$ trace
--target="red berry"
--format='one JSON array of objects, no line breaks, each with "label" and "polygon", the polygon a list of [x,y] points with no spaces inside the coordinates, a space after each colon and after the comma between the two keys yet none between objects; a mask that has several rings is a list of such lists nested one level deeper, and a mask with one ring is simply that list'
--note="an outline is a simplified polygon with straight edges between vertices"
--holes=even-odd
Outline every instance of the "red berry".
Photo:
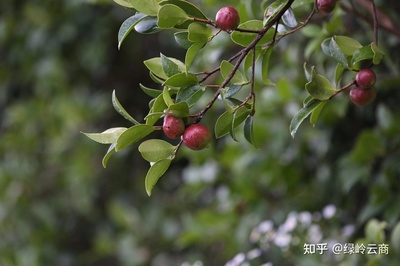
[{"label": "red berry", "polygon": [[206,126],[199,124],[191,124],[185,131],[182,137],[183,143],[185,146],[193,150],[201,150],[207,147],[209,144],[211,140],[211,134],[209,130]]},{"label": "red berry", "polygon": [[357,105],[362,106],[370,104],[376,97],[377,91],[375,87],[369,88],[363,88],[358,86],[354,86],[350,91],[349,95],[352,102]]},{"label": "red berry", "polygon": [[317,0],[317,9],[322,13],[327,14],[331,13],[334,9],[336,5],[337,0]]},{"label": "red berry", "polygon": [[355,78],[357,85],[363,88],[370,88],[375,84],[376,80],[376,75],[374,71],[370,69],[361,69],[357,74]]},{"label": "red berry", "polygon": [[172,115],[168,114],[164,116],[163,130],[166,136],[172,139],[174,139],[178,138],[183,134],[185,130],[185,126],[182,118],[176,117]]},{"label": "red berry", "polygon": [[238,11],[234,8],[230,6],[227,6],[222,8],[217,12],[215,22],[217,27],[225,31],[231,31],[237,28],[240,23],[240,19]]}]

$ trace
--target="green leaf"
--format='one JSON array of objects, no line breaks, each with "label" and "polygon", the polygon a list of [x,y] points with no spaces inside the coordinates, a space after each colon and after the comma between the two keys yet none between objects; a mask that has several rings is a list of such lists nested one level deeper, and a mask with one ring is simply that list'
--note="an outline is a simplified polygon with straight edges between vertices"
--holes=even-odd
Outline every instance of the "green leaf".
[{"label": "green leaf", "polygon": [[[255,33],[243,32],[239,31],[235,31],[231,33],[231,38],[233,42],[244,47],[246,47],[256,38],[257,34]],[[260,30],[264,27],[262,21],[258,20],[249,20],[239,25],[240,30],[241,29],[252,30]],[[257,44],[257,46],[261,46],[271,41],[274,35],[275,28],[271,28],[263,37]]]},{"label": "green leaf", "polygon": [[165,102],[164,99],[163,94],[161,94],[156,98],[155,98],[148,115],[145,118],[146,122],[146,126],[147,125],[151,126],[155,124],[162,115],[164,115],[164,114],[168,107]]},{"label": "green leaf", "polygon": [[296,17],[292,9],[290,8],[285,11],[281,18],[284,25],[290,28],[294,28],[298,26],[299,24],[299,22]]},{"label": "green leaf", "polygon": [[380,63],[383,58],[385,54],[384,53],[375,43],[371,43],[371,48],[374,54],[373,61],[374,64],[376,65]]},{"label": "green leaf", "polygon": [[270,85],[270,81],[268,78],[268,72],[270,57],[272,53],[273,49],[273,46],[269,46],[263,55],[262,60],[262,72],[261,74],[262,80],[266,85]]},{"label": "green leaf", "polygon": [[130,17],[123,22],[120,27],[118,34],[118,49],[120,49],[122,43],[128,35],[134,28],[137,23],[147,15],[140,13],[136,13],[136,14]]},{"label": "green leaf", "polygon": [[104,156],[102,160],[102,164],[104,168],[106,168],[108,160],[109,160],[109,157],[110,159],[113,153],[114,155],[115,151],[116,143],[112,143],[109,148],[107,152]]},{"label": "green leaf", "polygon": [[364,60],[372,60],[374,57],[374,53],[371,47],[371,45],[367,45],[369,46],[364,46],[353,53],[352,62],[354,64]]},{"label": "green leaf", "polygon": [[188,28],[188,37],[189,41],[194,42],[200,42],[204,43],[209,41],[209,39],[212,35],[212,32],[210,28],[203,24],[195,22],[196,23],[191,23]]},{"label": "green leaf", "polygon": [[292,135],[293,139],[299,127],[304,120],[306,118],[320,105],[321,101],[322,100],[314,99],[310,101],[309,101],[306,106],[301,109],[300,110],[293,118],[290,124],[290,128],[289,126],[291,137]]},{"label": "green leaf", "polygon": [[239,126],[246,118],[249,115],[250,111],[247,107],[243,106],[239,108],[238,108],[233,112],[233,116],[232,121],[233,121],[231,125],[230,134],[233,140],[238,141],[235,134],[235,128]]},{"label": "green leaf", "polygon": [[246,140],[256,148],[257,148],[255,141],[253,129],[254,117],[253,115],[248,115],[244,123],[244,136]]},{"label": "green leaf", "polygon": [[114,2],[124,7],[131,8],[133,8],[132,4],[128,1],[130,0],[113,0]]},{"label": "green leaf", "polygon": [[186,31],[175,32],[174,36],[176,43],[185,49],[187,49],[193,45],[195,43],[188,39],[188,34],[190,34]]},{"label": "green leaf", "polygon": [[[223,78],[223,79],[227,79],[230,76],[234,69],[234,65],[233,65],[224,59],[221,63],[220,68],[220,72]],[[238,71],[237,69],[229,83],[231,83],[235,85],[242,85],[248,83],[248,82],[243,75],[239,70]]]},{"label": "green leaf", "polygon": [[94,141],[95,141],[102,144],[111,144],[116,142],[118,138],[127,128],[123,127],[117,127],[115,128],[111,128],[104,131],[100,133],[88,133],[80,132],[83,134]]},{"label": "green leaf", "polygon": [[[177,63],[162,54],[160,54],[161,62],[163,69],[165,73],[168,77],[172,76],[176,74],[181,73],[180,69]],[[179,61],[180,60],[176,60],[174,61]]]},{"label": "green leaf", "polygon": [[115,93],[115,90],[113,90],[112,97],[112,104],[116,111],[126,119],[134,124],[139,124],[139,122],[137,121],[127,113],[127,112],[122,106],[118,100]]},{"label": "green leaf", "polygon": [[195,85],[183,88],[181,90],[180,89],[176,98],[176,102],[186,102],[189,106],[190,107],[196,103],[201,97],[204,93],[205,91],[205,87],[197,84]]},{"label": "green leaf", "polygon": [[207,43],[203,42],[199,42],[195,43],[188,48],[185,58],[186,72],[188,72],[191,65],[194,59],[198,53],[204,46]]},{"label": "green leaf", "polygon": [[176,147],[167,142],[163,140],[157,139],[150,139],[152,140],[147,140],[143,142],[139,145],[138,149],[141,154],[143,158],[149,162],[156,162],[160,160],[169,158],[173,155],[176,148]]},{"label": "green leaf", "polygon": [[310,122],[314,127],[324,107],[327,102],[328,101],[321,101],[317,107],[312,112],[310,116]]},{"label": "green leaf", "polygon": [[336,86],[339,86],[339,82],[345,69],[344,68],[341,64],[337,64],[335,71],[335,75],[334,78]]},{"label": "green leaf", "polygon": [[265,9],[264,14],[264,19],[263,26],[267,25],[269,22],[273,20],[280,11],[284,8],[288,1],[289,0],[276,0],[269,6]]},{"label": "green leaf", "polygon": [[158,4],[162,5],[171,4],[177,6],[183,10],[185,11],[185,13],[192,17],[204,19],[208,19],[207,18],[202,11],[193,4],[187,1],[177,0],[164,0],[166,1],[162,1]]},{"label": "green leaf", "polygon": [[116,151],[119,151],[133,144],[141,139],[145,137],[149,134],[154,131],[153,127],[149,125],[139,124],[134,126],[133,126],[128,129],[121,134],[118,138],[116,148],[115,146]]},{"label": "green leaf", "polygon": [[174,116],[179,117],[185,118],[189,116],[189,105],[185,102],[178,102],[180,103],[176,103],[169,106],[169,110],[171,111]]},{"label": "green leaf", "polygon": [[250,112],[250,110],[246,107],[244,106],[236,110],[236,116],[235,114],[228,111],[225,111],[217,120],[215,126],[215,134],[216,138],[220,138],[230,133],[235,128],[241,124],[246,118]]},{"label": "green leaf", "polygon": [[322,41],[321,46],[322,49],[325,54],[334,58],[346,68],[348,67],[348,62],[346,56],[340,49],[340,48],[335,41],[333,37],[332,38],[328,38]]},{"label": "green leaf", "polygon": [[157,17],[153,16],[146,16],[138,22],[135,26],[135,31],[139,33],[145,34],[149,34],[157,32],[161,30],[158,26],[157,24],[158,20]]},{"label": "green leaf", "polygon": [[330,82],[330,81],[323,76],[319,74],[318,75],[313,67],[312,69],[311,78],[312,78],[310,82],[306,83],[305,87],[308,93],[315,98],[319,100],[326,100],[330,98],[336,91],[335,89]]},{"label": "green leaf", "polygon": [[233,96],[240,91],[243,86],[244,85],[234,85],[229,83],[227,87],[223,88],[221,91],[221,93],[224,99],[229,98]]},{"label": "green leaf", "polygon": [[151,193],[155,185],[158,181],[160,177],[164,174],[169,167],[172,161],[172,159],[163,159],[154,163],[150,168],[147,173],[145,180],[145,188],[148,195],[149,196],[151,196]]},{"label": "green leaf", "polygon": [[158,10],[159,12],[160,7],[156,0],[128,0],[128,1],[131,5],[131,7],[142,13],[152,16],[157,16]]},{"label": "green leaf", "polygon": [[158,26],[161,28],[171,28],[186,21],[190,17],[181,8],[175,5],[170,4],[166,4],[161,7],[158,12]]},{"label": "green leaf", "polygon": [[171,97],[170,93],[170,89],[166,86],[164,86],[163,93],[163,98],[165,103],[168,107],[173,104],[174,104],[174,102]]},{"label": "green leaf", "polygon": [[198,81],[197,76],[191,73],[178,73],[180,74],[176,74],[167,79],[164,83],[164,85],[166,85],[174,87],[186,87],[198,84]]},{"label": "green leaf", "polygon": [[153,73],[157,76],[163,79],[168,79],[168,77],[163,68],[162,62],[160,57],[155,57],[157,58],[153,58],[146,60],[143,62],[146,67]]},{"label": "green leaf", "polygon": [[153,98],[155,98],[159,96],[162,92],[161,90],[157,89],[155,89],[149,88],[141,84],[139,84],[140,88],[149,96]]},{"label": "green leaf", "polygon": [[358,41],[346,36],[333,36],[332,38],[335,42],[339,48],[342,53],[347,56],[355,54],[354,53],[354,52],[363,47],[362,46]]}]

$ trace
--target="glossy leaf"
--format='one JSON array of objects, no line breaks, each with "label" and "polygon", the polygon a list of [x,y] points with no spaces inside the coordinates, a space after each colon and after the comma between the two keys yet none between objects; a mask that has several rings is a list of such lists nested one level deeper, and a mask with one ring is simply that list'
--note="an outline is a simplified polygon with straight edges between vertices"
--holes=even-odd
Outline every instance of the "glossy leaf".
[{"label": "glossy leaf", "polygon": [[158,26],[161,28],[171,28],[182,23],[188,19],[189,19],[188,15],[186,14],[184,10],[175,5],[170,4],[166,4],[161,7],[158,12]]},{"label": "glossy leaf", "polygon": [[336,91],[328,79],[321,75],[316,73],[315,69],[313,67],[311,75],[311,81],[307,83],[306,83],[305,87],[307,91],[310,95],[316,99],[321,100],[326,100],[330,98]]},{"label": "glossy leaf", "polygon": [[171,111],[174,116],[179,117],[185,118],[189,116],[189,107],[187,103],[185,102],[180,102],[169,106],[169,110]]},{"label": "glossy leaf", "polygon": [[151,196],[151,193],[155,185],[158,181],[160,177],[164,174],[169,167],[172,161],[172,159],[163,159],[158,161],[151,165],[150,169],[149,169],[145,178],[145,188],[148,195],[149,196]]},{"label": "glossy leaf", "polygon": [[290,133],[293,139],[299,127],[304,120],[321,104],[321,100],[316,99],[312,99],[314,100],[309,101],[306,106],[299,110],[299,112],[295,115],[291,121],[289,129],[290,129]]},{"label": "glossy leaf", "polygon": [[142,13],[152,16],[157,16],[158,11],[160,8],[160,7],[156,0],[128,0],[128,1],[131,5],[131,7]]},{"label": "glossy leaf", "polygon": [[116,143],[112,143],[109,147],[109,148],[104,156],[102,160],[102,164],[105,169],[107,165],[107,163],[108,161],[115,152]]},{"label": "glossy leaf", "polygon": [[243,86],[244,85],[240,85],[228,84],[229,85],[221,90],[221,93],[224,99],[229,98],[233,96],[240,91]]},{"label": "glossy leaf", "polygon": [[222,114],[217,120],[215,126],[215,134],[216,138],[220,138],[230,133],[230,132],[244,121],[248,115],[250,111],[249,109],[243,106],[237,110],[237,114],[235,115],[231,112],[227,111]]},{"label": "glossy leaf", "polygon": [[122,133],[119,137],[117,141],[116,150],[117,151],[121,150],[133,144],[141,139],[145,137],[149,134],[154,131],[153,127],[149,125],[139,124],[134,126],[133,126],[128,129]]},{"label": "glossy leaf", "polygon": [[[174,61],[167,57],[162,54],[160,54],[161,63],[165,74],[169,77],[170,77],[181,72],[177,63],[174,62]],[[175,61],[177,61],[176,59]]]},{"label": "glossy leaf", "polygon": [[285,11],[281,18],[284,25],[290,28],[294,28],[298,26],[299,24],[299,22],[296,17],[292,9],[290,8]]},{"label": "glossy leaf", "polygon": [[115,91],[116,90],[113,90],[112,97],[112,104],[116,111],[126,119],[134,124],[139,124],[138,120],[137,122],[133,117],[132,118],[129,114],[123,107],[120,103],[116,96]]},{"label": "glossy leaf", "polygon": [[188,28],[188,37],[189,41],[194,42],[200,42],[204,43],[209,41],[209,39],[212,35],[211,29],[205,25],[200,23],[194,22],[196,23],[191,23]]},{"label": "glossy leaf", "polygon": [[146,16],[145,14],[141,13],[136,13],[136,14],[130,17],[123,22],[120,27],[118,34],[118,48],[119,50],[122,44],[122,43],[128,35],[134,28],[137,23]]},{"label": "glossy leaf", "polygon": [[139,84],[140,87],[143,91],[144,92],[149,96],[153,98],[155,98],[161,94],[162,92],[161,90],[157,89],[155,89],[149,88],[141,84]]},{"label": "glossy leaf", "polygon": [[244,106],[237,108],[233,113],[233,115],[230,132],[229,132],[233,140],[238,141],[237,137],[236,139],[235,128],[238,126],[244,121],[249,114],[250,112],[250,110]]},{"label": "glossy leaf", "polygon": [[244,123],[244,136],[246,140],[256,148],[257,148],[256,143],[255,145],[254,130],[253,132],[254,125],[253,127],[254,116],[252,115],[248,115]]},{"label": "glossy leaf", "polygon": [[190,34],[186,31],[179,31],[181,32],[176,32],[174,35],[175,40],[177,44],[181,46],[181,47],[185,49],[189,49],[194,43],[188,39],[188,34]]},{"label": "glossy leaf", "polygon": [[111,144],[116,142],[118,138],[123,132],[127,130],[127,128],[123,127],[117,127],[115,128],[111,128],[104,131],[100,133],[86,133],[82,132],[83,134],[94,141],[95,141],[102,144]]},{"label": "glossy leaf", "polygon": [[335,75],[334,78],[336,86],[339,86],[339,82],[345,69],[344,68],[341,64],[337,64],[335,71]]},{"label": "glossy leaf", "polygon": [[279,12],[284,8],[288,1],[289,0],[276,0],[269,6],[265,9],[264,14],[264,19],[263,26],[267,25],[270,21],[274,19]]},{"label": "glossy leaf", "polygon": [[[220,72],[223,78],[223,79],[227,79],[232,73],[234,69],[234,65],[225,60],[224,59],[221,63],[220,68]],[[229,82],[235,85],[242,85],[248,83],[248,82],[243,75],[239,70],[236,70],[233,76]]]},{"label": "glossy leaf", "polygon": [[[244,47],[246,47],[255,39],[257,35],[256,33],[242,32],[239,31],[235,31],[231,33],[231,38],[233,42]],[[262,21],[258,20],[249,20],[239,25],[239,28],[243,29],[252,30],[259,30],[263,28],[263,25]],[[257,44],[257,46],[265,45],[266,44],[272,40],[275,31],[272,27],[263,37]]]},{"label": "glossy leaf", "polygon": [[174,75],[167,79],[164,83],[164,85],[166,85],[174,87],[186,87],[198,84],[198,81],[197,76],[191,73],[181,73]]},{"label": "glossy leaf", "polygon": [[160,160],[169,158],[173,155],[176,147],[167,142],[163,140],[157,139],[150,139],[152,140],[147,140],[143,142],[139,145],[138,149],[144,159],[150,162],[156,162]]},{"label": "glossy leaf", "polygon": [[157,32],[161,30],[158,26],[157,24],[158,20],[157,17],[151,16],[146,16],[137,23],[134,28],[136,32],[144,34],[149,34]]},{"label": "glossy leaf", "polygon": [[177,97],[176,98],[176,102],[186,102],[189,106],[190,107],[196,103],[201,97],[204,93],[206,88],[200,85],[194,85],[192,86],[186,87],[181,89],[178,93]]},{"label": "glossy leaf", "polygon": [[356,51],[355,52],[353,55],[352,59],[352,63],[354,64],[364,60],[372,60],[374,57],[374,53],[371,47],[371,45],[367,45],[369,46],[364,46]]}]

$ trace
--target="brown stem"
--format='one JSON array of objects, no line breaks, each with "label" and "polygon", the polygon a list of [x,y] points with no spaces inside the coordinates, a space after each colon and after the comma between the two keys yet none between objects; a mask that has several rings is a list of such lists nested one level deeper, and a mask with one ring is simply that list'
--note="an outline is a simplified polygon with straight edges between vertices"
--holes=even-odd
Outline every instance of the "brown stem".
[{"label": "brown stem", "polygon": [[353,81],[347,84],[340,89],[336,91],[333,95],[329,97],[329,101],[330,100],[338,94],[341,93],[347,89],[351,87],[356,84],[355,80],[353,80]]},{"label": "brown stem", "polygon": [[373,16],[373,20],[374,36],[374,41],[377,46],[378,44],[378,25],[377,12],[376,7],[374,1],[375,0],[370,0],[371,2],[371,7]]}]

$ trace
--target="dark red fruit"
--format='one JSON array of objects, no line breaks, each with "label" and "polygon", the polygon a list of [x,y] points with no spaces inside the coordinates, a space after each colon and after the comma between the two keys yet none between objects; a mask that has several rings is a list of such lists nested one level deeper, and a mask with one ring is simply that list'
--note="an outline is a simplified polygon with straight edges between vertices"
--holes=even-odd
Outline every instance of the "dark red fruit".
[{"label": "dark red fruit", "polygon": [[359,87],[365,88],[369,88],[373,87],[374,84],[375,86],[376,79],[376,75],[374,71],[370,69],[361,69],[357,74],[355,78],[356,82]]},{"label": "dark red fruit", "polygon": [[163,131],[168,138],[174,139],[179,138],[185,131],[185,126],[182,118],[176,117],[170,114],[164,115]]},{"label": "dark red fruit", "polygon": [[351,88],[350,93],[349,95],[352,102],[357,105],[362,106],[370,104],[376,97],[377,91],[375,87],[369,88],[364,88],[357,86],[355,86]]},{"label": "dark red fruit", "polygon": [[216,26],[222,30],[227,31],[231,31],[237,28],[240,23],[240,19],[238,11],[234,8],[230,6],[227,6],[222,8],[217,12],[215,20]]},{"label": "dark red fruit", "polygon": [[211,134],[209,130],[206,126],[199,124],[191,124],[185,131],[182,137],[183,143],[185,146],[193,150],[201,150],[207,147],[209,144],[211,140]]},{"label": "dark red fruit", "polygon": [[337,0],[317,0],[317,8],[321,13],[328,14],[332,12],[336,5]]}]

